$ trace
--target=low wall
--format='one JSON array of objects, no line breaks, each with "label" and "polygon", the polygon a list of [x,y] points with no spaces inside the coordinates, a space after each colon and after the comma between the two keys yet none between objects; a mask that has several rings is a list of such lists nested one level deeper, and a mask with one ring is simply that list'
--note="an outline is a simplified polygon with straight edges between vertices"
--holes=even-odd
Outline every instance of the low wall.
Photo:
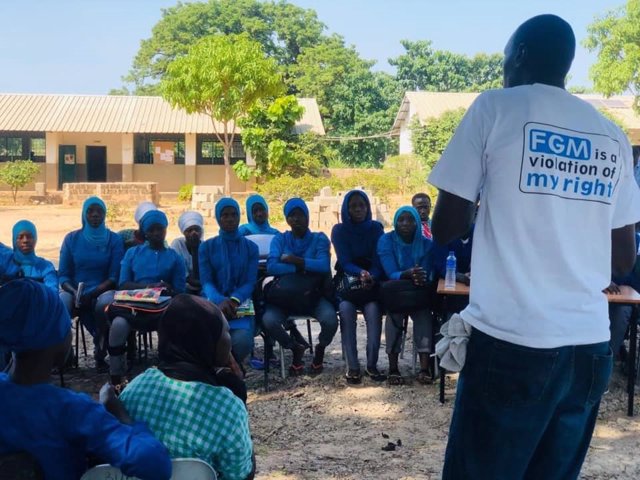
[{"label": "low wall", "polygon": [[112,183],[67,183],[63,184],[63,203],[69,205],[82,204],[87,197],[92,196],[98,196],[108,204],[110,202],[136,204],[143,201],[151,201],[159,205],[160,196],[158,189],[158,184],[154,182],[114,182]]}]

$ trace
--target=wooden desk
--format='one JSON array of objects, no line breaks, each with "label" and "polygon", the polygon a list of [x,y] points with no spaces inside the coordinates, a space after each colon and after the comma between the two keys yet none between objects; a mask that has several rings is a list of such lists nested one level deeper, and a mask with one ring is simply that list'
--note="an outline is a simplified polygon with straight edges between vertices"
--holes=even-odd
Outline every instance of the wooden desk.
[{"label": "wooden desk", "polygon": [[628,401],[627,416],[634,416],[635,381],[637,374],[636,368],[637,348],[637,335],[638,317],[640,301],[640,294],[631,287],[624,285],[619,285],[620,294],[606,294],[609,304],[627,305],[632,307],[632,314],[630,320],[630,335],[629,344],[630,342],[628,362],[629,364],[628,383]]},{"label": "wooden desk", "polygon": [[[620,285],[620,294],[606,294],[608,302],[612,304],[627,305],[632,307],[632,313],[630,321],[630,328],[629,369],[627,389],[628,389],[628,402],[627,415],[633,417],[634,413],[635,380],[637,375],[636,367],[637,349],[637,337],[638,319],[640,311],[640,294],[631,287],[624,285]],[[457,282],[454,290],[446,290],[444,287],[444,280],[440,278],[437,288],[437,293],[444,296],[469,296],[470,287]],[[440,368],[440,402],[444,403],[444,393],[445,389],[444,378],[444,370]],[[444,317],[444,310],[441,316]]]}]

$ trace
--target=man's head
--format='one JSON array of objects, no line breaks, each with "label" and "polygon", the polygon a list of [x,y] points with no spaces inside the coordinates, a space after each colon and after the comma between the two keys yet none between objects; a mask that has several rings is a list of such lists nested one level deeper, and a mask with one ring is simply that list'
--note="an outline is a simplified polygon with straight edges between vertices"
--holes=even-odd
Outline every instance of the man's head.
[{"label": "man's head", "polygon": [[572,28],[566,21],[554,15],[547,14],[533,17],[519,26],[509,40],[504,50],[503,77],[504,87],[508,88],[526,84],[541,83],[564,88],[564,82],[574,57],[576,42]]},{"label": "man's head", "polygon": [[431,200],[429,196],[425,193],[420,192],[414,195],[411,201],[412,205],[418,212],[420,216],[421,221],[424,222],[428,221],[429,219],[431,207]]},{"label": "man's head", "polygon": [[635,166],[639,163],[640,159],[640,145],[634,145],[632,148],[633,161],[633,165]]}]

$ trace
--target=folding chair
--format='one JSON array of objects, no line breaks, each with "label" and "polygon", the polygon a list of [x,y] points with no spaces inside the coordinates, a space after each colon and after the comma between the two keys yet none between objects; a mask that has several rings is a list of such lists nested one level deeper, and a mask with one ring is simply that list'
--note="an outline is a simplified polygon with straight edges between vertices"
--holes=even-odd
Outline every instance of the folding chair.
[{"label": "folding chair", "polygon": [[[191,458],[180,458],[172,460],[172,480],[216,480],[217,476],[213,468],[206,462],[199,459]],[[105,465],[96,466],[86,471],[80,480],[136,480],[136,477],[129,477],[122,474],[121,470],[110,465]]]}]

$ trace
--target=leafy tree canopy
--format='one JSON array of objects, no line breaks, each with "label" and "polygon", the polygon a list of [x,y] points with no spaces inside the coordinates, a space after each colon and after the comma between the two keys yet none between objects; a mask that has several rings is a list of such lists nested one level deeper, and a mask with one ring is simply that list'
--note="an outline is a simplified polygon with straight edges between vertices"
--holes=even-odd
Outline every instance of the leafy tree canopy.
[{"label": "leafy tree canopy", "polygon": [[412,121],[410,126],[412,137],[413,151],[425,159],[429,169],[433,168],[448,144],[464,115],[466,110],[463,108],[447,111],[440,116],[441,117],[430,119],[422,125],[416,116]]},{"label": "leafy tree canopy", "polygon": [[640,113],[640,0],[628,0],[625,6],[613,10],[598,18],[587,28],[588,36],[584,42],[584,46],[591,51],[596,51],[598,56],[597,60],[590,69],[590,76],[594,84],[594,89],[607,96],[615,94],[621,94],[629,90],[636,96],[634,107]]},{"label": "leafy tree canopy", "polygon": [[432,42],[427,40],[420,40],[416,41],[402,40],[401,44],[406,49],[405,53],[397,57],[389,59],[389,63],[397,68],[397,80],[405,90],[438,91],[481,91],[493,88],[499,88],[502,84],[502,54],[487,54],[481,53],[472,57],[443,50],[436,50],[432,48]]},{"label": "leafy tree canopy", "polygon": [[40,170],[40,167],[35,163],[30,160],[17,160],[7,162],[0,169],[0,181],[10,187],[14,203],[16,203],[18,190],[30,183],[33,182]]}]

